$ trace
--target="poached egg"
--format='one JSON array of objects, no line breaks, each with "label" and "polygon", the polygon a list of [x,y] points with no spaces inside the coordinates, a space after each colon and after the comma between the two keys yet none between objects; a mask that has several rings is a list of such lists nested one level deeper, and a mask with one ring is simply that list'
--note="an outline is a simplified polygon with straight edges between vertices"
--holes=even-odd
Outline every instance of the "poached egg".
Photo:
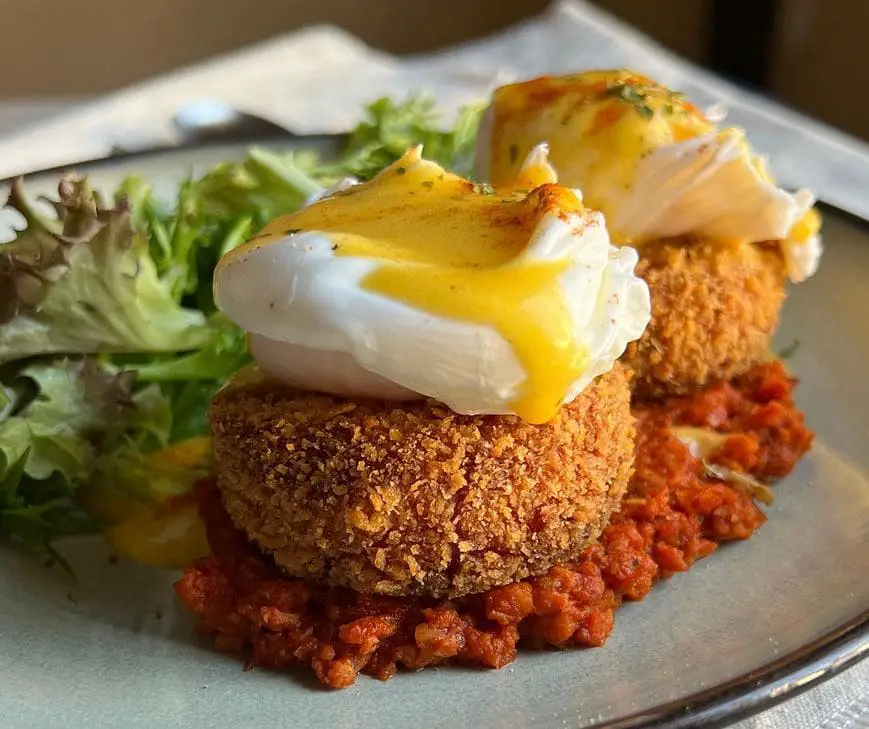
[{"label": "poached egg", "polygon": [[647,285],[633,273],[638,257],[632,248],[611,246],[603,215],[584,206],[578,191],[558,185],[544,146],[535,146],[507,181],[494,187],[466,180],[421,157],[421,148],[413,149],[365,184],[342,180],[338,189],[325,191],[307,207],[271,222],[257,237],[223,257],[215,272],[214,291],[217,306],[248,333],[252,354],[267,374],[298,388],[343,396],[410,400],[430,396],[462,414],[515,414],[534,424],[548,421],[597,377],[610,370],[629,342],[641,336],[651,316]]},{"label": "poached egg", "polygon": [[680,94],[630,70],[613,70],[539,79],[498,87],[485,117],[478,142],[477,173],[497,186],[514,177],[528,151],[543,141],[550,145],[551,159],[563,184],[581,189],[587,206],[603,211],[614,243],[640,245],[645,241],[683,236],[756,242],[779,241],[790,280],[801,282],[815,273],[821,256],[820,220],[812,194],[804,189],[792,194],[777,186],[763,158],[752,151],[742,130],[735,128],[719,129],[710,118]]}]

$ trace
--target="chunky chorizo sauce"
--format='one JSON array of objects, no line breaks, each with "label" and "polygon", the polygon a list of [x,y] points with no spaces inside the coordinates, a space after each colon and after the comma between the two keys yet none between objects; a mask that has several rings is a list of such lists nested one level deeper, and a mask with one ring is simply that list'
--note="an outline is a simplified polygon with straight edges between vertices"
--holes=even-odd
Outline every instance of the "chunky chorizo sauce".
[{"label": "chunky chorizo sauce", "polygon": [[703,465],[670,430],[673,425],[709,428],[729,435],[709,460],[766,481],[786,475],[811,445],[812,435],[792,400],[794,382],[779,362],[759,364],[739,380],[712,386],[695,395],[634,407],[638,425],[635,472],[628,495],[600,538],[579,561],[554,567],[547,574],[456,601],[384,598],[311,585],[282,576],[273,564],[254,549],[228,519],[213,481],[203,481],[197,489],[213,555],[196,562],[175,586],[181,602],[199,619],[199,632],[212,637],[216,648],[248,655],[248,665],[278,668],[308,663],[322,683],[335,688],[350,686],[361,671],[386,680],[400,667],[415,669],[450,661],[498,669],[514,659],[519,642],[529,646],[603,646],[613,628],[615,611],[624,600],[642,600],[657,581],[686,570],[724,541],[749,538],[767,519],[750,496],[722,482],[709,479]]}]

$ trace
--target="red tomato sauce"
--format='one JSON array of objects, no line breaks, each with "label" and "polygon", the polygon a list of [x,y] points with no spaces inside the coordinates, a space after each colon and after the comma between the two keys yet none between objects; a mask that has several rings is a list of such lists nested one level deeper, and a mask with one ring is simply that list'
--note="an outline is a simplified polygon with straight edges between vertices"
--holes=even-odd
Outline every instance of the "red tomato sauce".
[{"label": "red tomato sauce", "polygon": [[199,619],[199,632],[212,638],[216,648],[245,655],[248,666],[283,668],[296,664],[310,665],[321,682],[336,689],[352,685],[360,671],[387,680],[400,668],[417,669],[450,661],[496,669],[513,661],[519,646],[602,647],[613,629],[615,611],[624,600],[642,600],[656,582],[689,569],[695,561],[710,554],[723,541],[749,538],[767,519],[751,497],[723,482],[706,477],[704,466],[671,431],[672,426],[704,427],[729,435],[710,461],[767,481],[785,476],[809,448],[813,439],[791,397],[795,383],[780,363],[762,363],[734,382],[716,384],[694,395],[634,407],[638,423],[635,473],[625,500],[597,542],[578,561],[553,567],[547,574],[453,601],[375,597],[348,590],[322,587],[284,576],[234,528],[222,506],[214,481],[202,481],[196,489],[213,554],[189,567],[175,587],[182,604]]}]

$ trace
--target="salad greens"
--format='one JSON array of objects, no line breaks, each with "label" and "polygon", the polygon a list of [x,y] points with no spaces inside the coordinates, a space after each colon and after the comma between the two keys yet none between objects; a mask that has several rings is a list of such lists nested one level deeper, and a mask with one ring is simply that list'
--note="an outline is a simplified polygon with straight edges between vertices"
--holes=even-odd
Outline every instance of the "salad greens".
[{"label": "salad greens", "polygon": [[88,359],[63,359],[49,363],[31,363],[22,367],[10,380],[11,405],[0,420],[0,533],[18,538],[52,552],[49,542],[56,537],[94,530],[96,524],[73,505],[73,490],[97,470],[102,452],[110,453],[122,444],[138,444],[143,448],[156,448],[168,441],[171,416],[167,404],[156,386],[145,387],[133,393],[131,386],[135,376],[132,372],[118,372],[100,366]]},{"label": "salad greens", "polygon": [[73,354],[125,351],[162,352],[200,346],[209,338],[203,313],[181,307],[172,292],[171,281],[159,277],[145,237],[133,230],[128,204],[121,198],[113,209],[107,209],[85,180],[67,178],[60,183],[56,221],[39,214],[25,201],[21,181],[14,183],[7,205],[22,214],[26,226],[17,238],[4,246],[0,255],[0,318],[4,330],[0,342],[0,364],[37,355],[68,353]]},{"label": "salad greens", "polygon": [[351,136],[347,153],[337,165],[324,167],[324,172],[333,176],[353,175],[366,180],[404,154],[408,148],[422,144],[426,158],[436,162],[460,175],[469,176],[473,170],[476,136],[486,104],[482,103],[468,106],[461,110],[452,131],[438,131],[434,100],[425,96],[418,96],[400,105],[387,98],[380,99],[368,107],[370,119],[361,123]]},{"label": "salad greens", "polygon": [[324,162],[311,153],[252,149],[244,162],[220,164],[200,178],[184,181],[171,205],[159,200],[145,180],[130,176],[110,198],[101,197],[85,178],[65,177],[45,210],[28,200],[22,182],[14,183],[6,205],[24,219],[14,239],[0,245],[0,535],[39,549],[65,564],[52,546],[54,538],[97,530],[108,516],[80,505],[95,487],[121,500],[144,501],[190,488],[193,470],[160,456],[178,451],[199,452],[207,429],[207,406],[216,389],[249,360],[244,333],[216,311],[212,295],[213,272],[218,259],[278,215],[298,209],[310,195],[348,175],[368,179],[416,144],[424,144],[426,157],[467,176],[471,171],[475,137],[484,106],[464,108],[452,131],[439,130],[433,100],[420,96],[399,104],[384,98],[372,103],[339,160]]}]

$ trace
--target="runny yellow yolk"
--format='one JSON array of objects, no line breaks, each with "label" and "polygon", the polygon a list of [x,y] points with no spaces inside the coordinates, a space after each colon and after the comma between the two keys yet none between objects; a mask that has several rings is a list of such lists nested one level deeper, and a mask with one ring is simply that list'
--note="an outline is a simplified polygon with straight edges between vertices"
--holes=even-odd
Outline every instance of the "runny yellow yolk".
[{"label": "runny yellow yolk", "polygon": [[821,226],[821,216],[819,212],[816,208],[810,208],[803,216],[792,228],[788,237],[790,241],[800,244],[804,244],[811,238],[819,233]]},{"label": "runny yellow yolk", "polygon": [[[573,321],[557,279],[571,263],[567,260],[533,261],[523,256],[544,214],[553,213],[565,218],[584,209],[573,191],[551,183],[545,172],[526,170],[522,181],[544,182],[527,193],[476,185],[421,159],[415,149],[372,180],[270,223],[259,236],[230,254],[231,258],[299,231],[323,231],[335,245],[335,255],[376,259],[380,265],[362,281],[365,288],[437,316],[494,328],[512,347],[527,376],[520,396],[510,408],[530,423],[545,423],[555,415],[566,393],[587,365],[587,353],[573,335]],[[583,225],[582,218],[573,218],[574,224]]]}]

